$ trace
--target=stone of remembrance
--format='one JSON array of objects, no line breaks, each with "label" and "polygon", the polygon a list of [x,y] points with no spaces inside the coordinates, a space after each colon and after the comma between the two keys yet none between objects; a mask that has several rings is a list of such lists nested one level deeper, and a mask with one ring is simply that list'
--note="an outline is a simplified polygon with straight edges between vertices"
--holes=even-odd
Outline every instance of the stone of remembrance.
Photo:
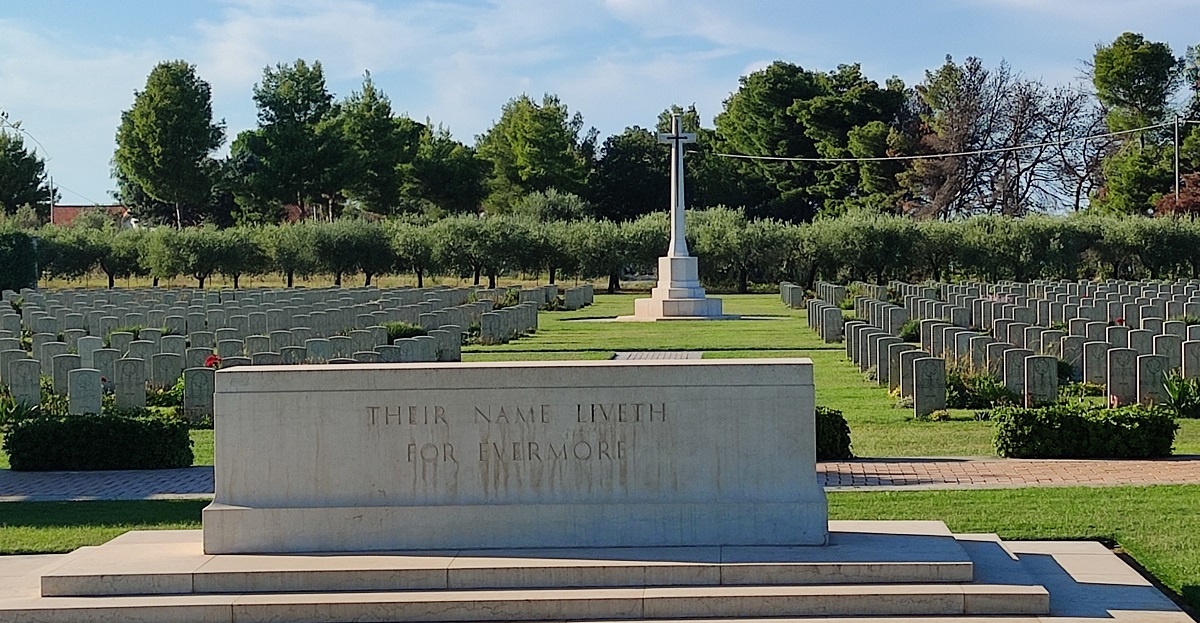
[{"label": "stone of remembrance", "polygon": [[635,362],[629,361],[239,367],[216,374],[216,486],[214,502],[203,512],[204,551],[209,554],[491,548],[824,544],[827,537],[826,500],[815,473],[814,400],[811,363],[806,359],[771,360]]}]

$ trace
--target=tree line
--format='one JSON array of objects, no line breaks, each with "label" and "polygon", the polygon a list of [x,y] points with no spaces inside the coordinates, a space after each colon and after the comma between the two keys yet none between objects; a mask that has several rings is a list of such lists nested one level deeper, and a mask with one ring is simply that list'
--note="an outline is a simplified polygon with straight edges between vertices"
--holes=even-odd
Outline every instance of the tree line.
[{"label": "tree line", "polygon": [[[585,200],[588,211],[582,217],[626,222],[667,205],[666,148],[656,141],[655,131],[665,131],[671,112],[683,113],[685,131],[697,132],[700,140],[687,154],[688,207],[741,206],[750,217],[802,222],[857,209],[946,220],[980,214],[1004,215],[1089,210],[1105,214],[1159,214],[1200,210],[1200,52],[1194,47],[1178,58],[1168,45],[1127,33],[1095,49],[1089,68],[1091,85],[1050,85],[1025,77],[1003,62],[989,68],[978,58],[948,59],[912,87],[893,77],[880,83],[851,63],[824,72],[781,61],[745,76],[707,128],[695,107],[671,106],[645,127],[634,125],[604,140],[557,96],[517,96],[504,105],[495,124],[469,144],[456,140],[445,127],[395,114],[389,98],[366,73],[359,89],[340,99],[328,90],[320,62],[295,61],[267,67],[253,90],[258,126],[233,136],[228,158],[213,157],[227,137],[223,121],[213,119],[209,86],[185,60],[157,64],[121,119],[112,166],[119,200],[146,223],[244,225],[279,223],[287,206],[304,217],[332,220],[344,214],[393,215],[518,214],[529,195],[553,191]],[[25,203],[45,206],[44,171],[24,159],[19,135],[0,143],[0,164],[0,202],[9,214]],[[5,191],[4,161],[21,161],[22,190]],[[1179,196],[1173,194],[1177,143],[1183,182]],[[1177,142],[1173,121],[1185,117]],[[734,158],[728,155],[780,158],[785,160]]]},{"label": "tree line", "polygon": [[[500,215],[482,219],[465,214],[436,220],[398,217],[378,222],[351,219],[259,226],[126,229],[86,222],[70,227],[46,226],[37,231],[36,263],[43,278],[74,279],[99,272],[107,276],[110,287],[131,276],[167,280],[183,278],[202,288],[213,275],[222,275],[239,287],[241,278],[277,272],[292,286],[296,277],[326,277],[339,286],[348,278],[367,285],[380,275],[412,274],[418,286],[432,275],[447,276],[494,288],[500,279],[547,276],[551,283],[567,278],[598,279],[610,292],[620,290],[622,279],[651,275],[668,242],[667,217],[660,212],[624,222],[605,220],[559,220]],[[860,210],[803,224],[747,216],[743,209],[715,208],[688,213],[688,245],[699,259],[702,280],[710,287],[730,291],[772,290],[783,280],[811,286],[816,280],[847,281],[1001,280],[1200,277],[1200,221],[1175,217],[1156,218],[1074,215],[1069,217],[981,215],[955,221],[921,220]],[[0,225],[0,235],[22,233],[9,226]]]}]

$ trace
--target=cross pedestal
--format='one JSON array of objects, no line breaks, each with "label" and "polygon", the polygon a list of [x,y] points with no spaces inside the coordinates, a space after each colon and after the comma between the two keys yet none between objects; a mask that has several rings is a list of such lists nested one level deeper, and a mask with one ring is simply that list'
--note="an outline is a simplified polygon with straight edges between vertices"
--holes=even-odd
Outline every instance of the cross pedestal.
[{"label": "cross pedestal", "polygon": [[733,319],[737,317],[722,314],[722,300],[707,297],[699,282],[697,258],[688,255],[685,235],[684,200],[683,144],[696,141],[696,134],[681,132],[680,115],[676,114],[672,116],[672,132],[658,135],[660,142],[671,144],[671,240],[667,255],[658,259],[658,284],[652,291],[650,298],[635,300],[634,315],[619,317],[618,320],[636,321]]}]

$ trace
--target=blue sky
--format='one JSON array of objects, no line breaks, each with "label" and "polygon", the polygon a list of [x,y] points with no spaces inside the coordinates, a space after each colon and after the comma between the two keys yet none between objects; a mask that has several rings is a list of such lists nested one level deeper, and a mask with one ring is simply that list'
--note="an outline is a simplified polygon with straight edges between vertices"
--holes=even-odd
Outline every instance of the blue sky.
[{"label": "blue sky", "polygon": [[299,58],[322,61],[331,91],[340,98],[358,87],[365,69],[390,97],[397,112],[447,125],[458,139],[468,143],[494,123],[504,102],[520,94],[555,93],[604,138],[631,125],[651,126],[659,112],[671,104],[696,104],[708,125],[743,75],[779,58],[811,69],[830,70],[842,63],[861,63],[867,75],[881,83],[893,74],[914,85],[949,54],[959,60],[977,55],[989,68],[1004,60],[1022,74],[1059,85],[1078,80],[1097,43],[1108,42],[1127,30],[1169,43],[1178,55],[1200,42],[1200,0],[496,0],[423,1],[385,0],[0,0],[0,108],[35,138],[66,203],[107,202],[113,185],[108,173],[117,124],[152,67],[161,60],[186,59],[213,86],[214,114],[227,122],[229,139],[256,124],[251,92],[266,66]]}]

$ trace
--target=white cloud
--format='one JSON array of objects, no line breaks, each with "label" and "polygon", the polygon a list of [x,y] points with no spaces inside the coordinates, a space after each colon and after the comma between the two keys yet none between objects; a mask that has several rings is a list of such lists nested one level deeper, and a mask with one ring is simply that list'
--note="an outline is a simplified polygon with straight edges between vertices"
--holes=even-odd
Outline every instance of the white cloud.
[{"label": "white cloud", "polygon": [[[162,56],[152,44],[130,49],[96,48],[67,37],[41,34],[26,24],[0,19],[0,106],[44,147],[38,151],[47,161],[47,171],[59,184],[80,194],[64,190],[63,202],[108,202],[107,190],[112,187],[108,172],[108,163],[115,145],[114,138],[121,112],[132,104],[135,89],[143,87],[145,75]],[[37,147],[30,140],[27,147]]]}]

